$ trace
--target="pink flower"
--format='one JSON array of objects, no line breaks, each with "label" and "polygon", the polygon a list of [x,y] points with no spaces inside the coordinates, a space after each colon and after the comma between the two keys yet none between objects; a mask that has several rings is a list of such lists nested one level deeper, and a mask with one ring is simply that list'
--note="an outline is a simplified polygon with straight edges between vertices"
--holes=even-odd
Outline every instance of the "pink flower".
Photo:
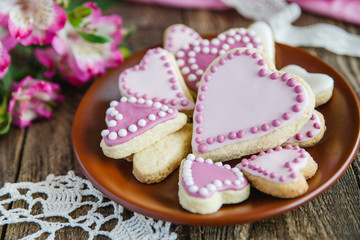
[{"label": "pink flower", "polygon": [[33,120],[40,118],[44,118],[48,119],[52,117],[51,105],[52,106],[63,99],[63,96],[59,94],[60,88],[58,84],[42,81],[43,80],[34,79],[28,76],[15,86],[15,90],[12,94],[12,97],[10,101],[8,110],[13,119],[11,123],[21,128],[23,128],[31,125]]},{"label": "pink flower", "polygon": [[122,33],[121,29],[122,21],[119,15],[101,16],[101,10],[93,3],[87,3],[83,5],[92,9],[92,13],[82,20],[81,28],[83,32],[100,36],[111,38],[112,42],[100,43],[95,43],[84,40],[70,23],[66,23],[65,27],[57,33],[52,42],[53,50],[47,49],[39,49],[35,51],[35,55],[42,64],[51,68],[55,66],[59,69],[60,73],[73,85],[80,86],[94,77],[105,73],[106,68],[119,66],[123,60],[123,56],[121,52],[117,47],[122,40]]},{"label": "pink flower", "polygon": [[0,1],[0,24],[9,28],[11,36],[19,40],[23,45],[27,46],[33,44],[47,44],[51,42],[57,31],[63,28],[67,19],[65,10],[51,0],[7,0],[5,1]]},{"label": "pink flower", "polygon": [[9,55],[7,50],[1,42],[0,40],[0,79],[5,76],[8,70],[8,68],[10,64],[10,55]]},{"label": "pink flower", "polygon": [[15,47],[17,45],[18,41],[10,35],[9,31],[8,31],[7,27],[0,26],[0,40],[3,46],[9,51]]}]

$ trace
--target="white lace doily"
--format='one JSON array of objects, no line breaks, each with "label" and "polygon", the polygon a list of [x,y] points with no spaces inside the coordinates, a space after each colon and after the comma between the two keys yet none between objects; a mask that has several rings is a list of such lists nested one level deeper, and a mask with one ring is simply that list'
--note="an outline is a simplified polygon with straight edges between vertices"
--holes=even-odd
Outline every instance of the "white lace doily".
[{"label": "white lace doily", "polygon": [[250,19],[257,21],[266,21],[272,28],[275,40],[279,42],[294,46],[303,46],[322,47],[337,54],[360,57],[360,35],[351,34],[336,26],[328,24],[317,24],[300,27],[291,25],[301,14],[301,8],[296,4],[289,4],[282,0],[271,1],[267,0],[222,0],[224,4],[234,8],[242,15]]},{"label": "white lace doily", "polygon": [[[54,239],[57,231],[63,228],[68,227],[74,228],[79,227],[88,233],[88,239],[93,239],[97,236],[101,235],[113,239],[137,239],[168,239],[170,240],[178,238],[176,234],[170,232],[170,223],[155,220],[135,213],[130,219],[124,220],[122,216],[124,208],[112,201],[110,201],[88,181],[79,177],[75,176],[72,170],[66,176],[59,176],[49,175],[45,181],[35,183],[29,182],[11,183],[7,183],[0,190],[0,225],[30,222],[38,224],[41,229],[36,232],[21,239],[35,239],[45,233],[49,234],[47,239]],[[91,207],[85,214],[76,218],[71,217],[70,214],[84,206]],[[27,202],[26,208],[12,208],[8,209],[4,207],[20,200]],[[111,220],[117,220],[116,226],[112,229],[108,231],[102,230],[102,225]],[[110,207],[114,210],[112,214],[104,216],[98,210],[106,207]],[[32,213],[32,208],[37,204],[41,204],[42,210],[40,214],[36,214]],[[50,217],[61,217],[67,221],[60,222],[46,221]],[[46,197],[40,197],[39,195],[46,195]]]}]

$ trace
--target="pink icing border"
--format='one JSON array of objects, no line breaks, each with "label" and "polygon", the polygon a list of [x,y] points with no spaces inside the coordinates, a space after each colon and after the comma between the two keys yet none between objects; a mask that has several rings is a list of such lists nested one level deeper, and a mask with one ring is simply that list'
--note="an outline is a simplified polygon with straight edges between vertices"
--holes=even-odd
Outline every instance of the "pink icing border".
[{"label": "pink icing border", "polygon": [[[239,169],[235,167],[233,169],[229,164],[224,165],[220,162],[215,163],[210,159],[205,160],[200,157],[196,158],[194,154],[189,154],[183,163],[181,175],[181,183],[184,188],[188,194],[194,197],[203,198],[207,198],[212,196],[215,192],[219,192],[229,190],[236,190],[238,191],[244,189],[248,184],[247,180]],[[221,176],[215,175],[212,173],[206,172],[209,176],[213,176],[214,178],[213,182],[206,183],[206,186],[200,188],[194,181],[194,174],[199,174],[203,175],[206,173],[202,172],[198,173],[198,172],[193,173],[192,169],[191,167],[195,164],[205,164],[223,170],[222,173],[226,173],[226,175],[222,174]],[[226,179],[222,181],[217,178]],[[204,183],[200,183],[200,185],[204,185]]]},{"label": "pink icing border", "polygon": [[108,128],[104,130],[102,130],[101,135],[107,146],[112,146],[124,143],[142,134],[157,125],[168,120],[173,119],[177,116],[178,111],[177,109],[158,102],[154,102],[150,99],[146,100],[142,98],[129,97],[131,98],[121,97],[120,102],[116,101],[111,101],[109,107],[106,112],[106,116]]},{"label": "pink icing border", "polygon": [[316,112],[315,111],[310,119],[299,132],[292,137],[288,139],[285,143],[291,144],[294,143],[301,143],[309,141],[317,137],[321,131],[322,127],[323,127],[320,118]]},{"label": "pink icing border", "polygon": [[184,25],[173,25],[169,30],[164,42],[164,48],[170,52],[175,53],[174,46],[174,35],[178,34],[180,32],[185,36],[190,37],[188,38],[193,38],[193,40],[202,40],[202,38],[196,31],[189,27]]},{"label": "pink icing border", "polygon": [[[159,47],[154,49],[149,49],[139,64],[127,69],[123,71],[119,77],[119,86],[121,90],[129,96],[133,96],[137,98],[142,98],[146,100],[151,98],[155,102],[159,102],[173,106],[180,110],[192,110],[194,107],[194,103],[187,98],[186,97],[179,82],[176,72],[175,66],[171,63],[171,61],[166,54],[164,49]],[[168,80],[166,83],[170,85],[169,90],[174,92],[174,98],[171,99],[165,98],[160,99],[158,96],[151,96],[146,93],[142,95],[138,92],[131,88],[126,84],[128,80],[128,75],[132,72],[145,71],[149,68],[147,67],[149,55],[157,54],[163,63],[164,69],[168,75]]]},{"label": "pink icing border", "polygon": [[[196,148],[199,153],[204,153],[208,151],[208,146],[216,142],[223,143],[227,140],[230,140],[230,144],[243,141],[242,139],[248,134],[265,134],[275,129],[288,124],[291,120],[293,118],[291,113],[298,113],[304,111],[306,104],[305,104],[308,100],[308,94],[304,87],[287,73],[280,75],[276,72],[270,72],[267,67],[265,61],[261,55],[251,49],[241,48],[237,49],[234,49],[228,52],[214,64],[210,68],[208,73],[203,76],[202,84],[199,90],[194,113],[194,126],[192,146]],[[201,125],[204,121],[204,117],[201,112],[205,109],[204,103],[206,97],[206,93],[209,88],[208,83],[212,81],[212,74],[216,73],[218,69],[225,65],[227,61],[230,61],[241,56],[247,56],[255,62],[260,68],[257,76],[267,78],[272,81],[277,79],[280,84],[286,84],[287,87],[293,88],[294,98],[294,104],[290,112],[283,112],[281,119],[277,118],[268,123],[264,123],[258,126],[253,126],[248,129],[234,130],[224,134],[222,134],[204,139],[200,136],[204,131],[204,127]]]}]

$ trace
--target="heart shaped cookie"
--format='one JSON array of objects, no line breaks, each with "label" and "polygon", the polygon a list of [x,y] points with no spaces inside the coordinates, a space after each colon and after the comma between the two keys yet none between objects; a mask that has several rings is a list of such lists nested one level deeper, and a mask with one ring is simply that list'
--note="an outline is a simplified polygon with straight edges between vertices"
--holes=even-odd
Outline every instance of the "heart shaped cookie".
[{"label": "heart shaped cookie", "polygon": [[[187,86],[196,94],[201,78],[206,69],[214,59],[223,54],[230,49],[242,47],[256,48],[264,51],[264,46],[261,38],[257,35],[256,31],[262,32],[261,36],[265,39],[266,33],[270,32],[270,36],[266,36],[269,38],[263,41],[272,42],[272,49],[274,48],[272,39],[271,30],[267,31],[260,31],[267,26],[264,22],[264,25],[255,25],[256,32],[252,29],[238,28],[234,28],[220,34],[215,38],[210,41],[206,39],[199,41],[194,41],[190,44],[186,44],[175,54],[177,61],[185,80]],[[268,50],[268,52],[275,52],[272,50]],[[271,44],[268,44],[270,49]]]},{"label": "heart shaped cookie", "polygon": [[164,37],[164,49],[165,49],[171,53],[174,54],[184,45],[192,42],[198,40],[202,40],[202,38],[196,31],[189,27],[185,25],[181,24],[175,24],[170,26],[165,30]]},{"label": "heart shaped cookie", "polygon": [[324,134],[326,129],[324,117],[321,113],[315,110],[314,111],[311,117],[308,122],[304,125],[302,129],[292,137],[287,140],[283,145],[285,145],[285,146],[289,144],[293,145],[297,145],[301,147],[309,147],[313,146],[321,140]]},{"label": "heart shaped cookie", "polygon": [[119,101],[112,101],[109,108],[106,111],[106,119],[107,129],[104,129],[101,133],[102,139],[100,145],[105,155],[109,157],[117,159],[126,157],[134,153],[138,152],[156,142],[166,135],[176,131],[186,124],[187,118],[185,114],[178,112],[176,108],[170,107],[159,102],[154,102],[150,99],[146,100],[142,98],[129,97],[131,98],[122,97]]},{"label": "heart shaped cookie", "polygon": [[119,75],[119,85],[120,93],[124,96],[134,96],[138,98],[151,99],[155,102],[160,101],[164,104],[174,107],[181,111],[189,113],[193,110],[195,104],[189,91],[186,86],[177,66],[174,57],[167,51],[161,48],[149,49],[139,64],[133,67],[125,70]]},{"label": "heart shaped cookie", "polygon": [[209,214],[218,211],[223,204],[238,203],[248,198],[250,190],[247,180],[244,177],[242,172],[237,168],[231,168],[229,164],[223,165],[221,162],[215,163],[210,159],[205,160],[201,157],[197,158],[193,154],[189,154],[185,160],[181,163],[179,178],[179,200],[182,207],[194,213]]},{"label": "heart shaped cookie", "polygon": [[297,65],[288,65],[281,69],[280,71],[282,71],[297,75],[304,79],[310,86],[315,96],[316,100],[316,107],[326,103],[327,102],[328,102],[331,97],[333,92],[334,82],[333,78],[332,78],[328,75],[320,73],[310,73],[308,72],[303,68]]},{"label": "heart shaped cookie", "polygon": [[244,159],[236,166],[241,170],[248,179],[251,185],[261,191],[276,197],[285,198],[293,198],[303,194],[308,190],[308,186],[306,179],[311,178],[317,172],[317,165],[310,155],[305,149],[302,149],[298,146],[293,147],[289,145],[284,148],[279,146],[274,149],[270,149],[266,152],[261,152],[257,155],[253,155],[250,159]]},{"label": "heart shaped cookie", "polygon": [[192,144],[194,155],[209,158],[215,161],[224,161],[266,150],[278,146],[297,133],[310,118],[314,109],[314,96],[309,86],[301,78],[277,71],[271,62],[267,60],[263,52],[255,49],[242,48],[231,50],[214,61],[205,72],[199,90],[194,115],[194,126]]}]

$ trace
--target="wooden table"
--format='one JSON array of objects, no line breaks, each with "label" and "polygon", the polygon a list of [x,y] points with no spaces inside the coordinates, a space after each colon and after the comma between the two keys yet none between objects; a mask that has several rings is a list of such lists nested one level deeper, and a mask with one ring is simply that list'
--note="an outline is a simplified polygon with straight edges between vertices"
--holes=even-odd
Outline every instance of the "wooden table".
[{"label": "wooden table", "polygon": [[[328,190],[310,202],[294,210],[273,218],[257,222],[233,226],[213,227],[192,227],[180,225],[172,225],[171,230],[178,234],[179,239],[285,239],[360,239],[360,162],[358,153],[354,161],[342,177]],[[0,187],[6,182],[17,182],[28,181],[35,182],[44,180],[49,174],[64,175],[70,170],[74,170],[76,175],[84,177],[76,162],[72,147],[71,136],[71,130],[73,118],[78,105],[88,86],[82,89],[77,89],[66,84],[62,84],[62,89],[65,99],[56,110],[53,119],[46,121],[38,121],[32,127],[25,129],[18,129],[13,127],[7,135],[0,137]],[[161,42],[165,28],[171,24],[178,23],[183,23],[193,28],[202,34],[212,34],[224,31],[231,27],[246,26],[252,22],[242,17],[234,10],[219,11],[197,10],[185,10],[131,3],[118,3],[106,13],[119,13],[123,18],[124,27],[136,26],[137,31],[127,42],[134,52]],[[320,57],[340,72],[349,81],[359,99],[360,93],[360,58],[339,56],[322,49],[305,48],[309,51]],[[301,17],[295,24],[302,25],[325,22],[337,25],[350,32],[360,34],[360,27],[331,19],[304,12]],[[31,232],[36,226],[24,223],[0,227],[0,233],[1,239],[17,239]],[[59,239],[86,239],[86,233],[79,229],[65,229],[58,232]],[[131,215],[131,211],[126,214]]]}]

